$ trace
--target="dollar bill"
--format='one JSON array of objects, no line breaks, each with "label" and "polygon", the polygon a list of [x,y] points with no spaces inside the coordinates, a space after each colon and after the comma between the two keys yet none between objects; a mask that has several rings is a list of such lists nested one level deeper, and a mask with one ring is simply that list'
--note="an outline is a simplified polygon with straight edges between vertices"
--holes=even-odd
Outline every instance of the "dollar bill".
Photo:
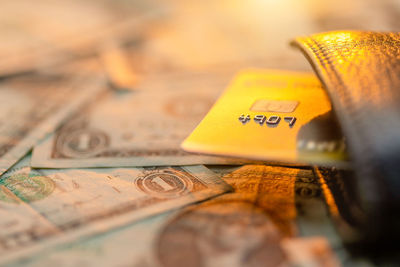
[{"label": "dollar bill", "polygon": [[219,168],[222,179],[233,187],[233,191],[198,204],[143,220],[103,234],[73,243],[70,245],[46,250],[16,266],[73,266],[133,266],[137,267],[186,266],[327,266],[372,266],[366,261],[351,261],[343,251],[343,247],[332,230],[327,211],[318,183],[311,170],[292,168],[251,165],[253,166]]},{"label": "dollar bill", "polygon": [[195,127],[207,112],[228,80],[227,76],[196,74],[187,75],[166,76],[160,80],[143,83],[142,87],[137,92],[109,92],[100,99],[79,112],[54,134],[35,147],[31,163],[33,167],[56,168],[89,167],[138,166],[179,165],[198,164],[239,164],[245,161],[211,156],[204,156],[185,152],[180,149],[180,144],[183,140]]},{"label": "dollar bill", "polygon": [[6,262],[16,258],[22,259],[26,256],[57,244],[61,244],[94,234],[104,232],[127,223],[212,197],[232,189],[212,172],[203,166],[146,168],[73,170],[32,170],[29,166],[29,155],[5,174],[0,182],[0,213],[4,215],[0,217],[0,262]]},{"label": "dollar bill", "polygon": [[8,79],[0,83],[0,100],[1,106],[0,125],[0,174],[3,173],[25,155],[40,139],[44,138],[46,134],[53,132],[66,118],[91,100],[101,91],[106,90],[105,81],[102,75],[97,73],[93,73],[89,75],[88,69],[83,68],[80,74],[68,70],[52,71],[52,73],[42,74],[32,74]]}]

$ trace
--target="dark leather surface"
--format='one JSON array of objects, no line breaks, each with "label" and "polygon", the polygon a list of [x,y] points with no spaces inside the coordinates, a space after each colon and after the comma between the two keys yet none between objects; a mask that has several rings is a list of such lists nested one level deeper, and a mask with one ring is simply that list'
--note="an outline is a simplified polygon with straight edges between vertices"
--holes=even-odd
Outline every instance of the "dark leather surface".
[{"label": "dark leather surface", "polygon": [[397,228],[400,206],[400,33],[363,32],[355,31],[341,31],[324,33],[298,38],[292,44],[299,47],[309,60],[326,89],[342,128],[356,175],[355,183],[362,207],[365,211],[367,216],[361,223],[371,240],[379,239],[389,231],[396,232],[393,227]]}]

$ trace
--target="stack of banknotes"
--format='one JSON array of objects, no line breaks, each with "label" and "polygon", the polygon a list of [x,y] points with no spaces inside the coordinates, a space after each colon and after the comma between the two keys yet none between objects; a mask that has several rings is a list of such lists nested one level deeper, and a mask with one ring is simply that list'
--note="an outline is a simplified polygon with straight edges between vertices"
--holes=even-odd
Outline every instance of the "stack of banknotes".
[{"label": "stack of banknotes", "polygon": [[[51,1],[5,0],[0,11],[0,175],[0,265],[9,266],[350,266],[375,266],[365,255],[356,257],[347,251],[340,234],[351,235],[354,229],[340,214],[333,195],[346,193],[330,187],[342,189],[339,169],[348,169],[346,150],[340,131],[330,113],[331,108],[318,80],[309,70],[308,62],[286,45],[294,36],[340,27],[391,29],[399,26],[400,5],[394,1],[354,1],[353,9],[341,8],[347,1],[272,1],[250,1],[245,5],[240,1],[149,1],[127,0]],[[271,94],[284,94],[298,100],[285,103],[264,102],[246,103],[246,96],[258,94],[260,89]],[[268,149],[247,138],[268,125],[272,128],[277,122],[285,126],[265,137]],[[225,134],[211,139],[213,147],[198,147],[212,127],[223,127]],[[221,99],[198,130],[191,135],[225,89],[230,97]],[[288,114],[280,118],[263,117],[256,114],[278,109]],[[316,120],[295,132],[285,130],[302,123],[299,117]],[[233,118],[240,127],[218,122],[220,114]],[[295,109],[299,102],[307,102],[308,110]],[[217,156],[197,152],[213,150]],[[242,140],[236,147],[235,140]]]}]

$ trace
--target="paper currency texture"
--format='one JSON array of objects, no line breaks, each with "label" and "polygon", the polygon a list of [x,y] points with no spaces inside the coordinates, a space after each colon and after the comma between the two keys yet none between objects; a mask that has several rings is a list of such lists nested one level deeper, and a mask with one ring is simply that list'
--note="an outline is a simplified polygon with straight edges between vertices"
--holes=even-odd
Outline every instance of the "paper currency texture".
[{"label": "paper currency texture", "polygon": [[230,187],[211,171],[202,166],[134,168],[118,169],[40,170],[32,170],[29,166],[30,157],[27,157],[5,174],[0,182],[0,213],[8,215],[0,217],[1,234],[0,239],[0,262],[26,256],[50,246],[68,242],[90,235],[107,231],[130,222],[203,200],[230,190]]},{"label": "paper currency texture", "polygon": [[225,77],[213,77],[205,81],[204,76],[189,75],[190,76],[166,78],[134,92],[110,92],[91,105],[81,110],[58,131],[36,147],[33,153],[32,166],[50,168],[136,166],[182,165],[195,164],[237,164],[245,161],[187,153],[180,148],[180,144],[187,135],[193,130],[210,108],[227,81]]},{"label": "paper currency texture", "polygon": [[100,92],[106,90],[104,78],[100,75],[83,75],[75,73],[65,73],[66,76],[56,76],[37,75],[33,74],[26,77],[11,79],[0,85],[0,103],[2,110],[0,117],[0,174],[4,173],[7,169],[17,162],[22,157],[40,140],[48,134],[53,132],[64,120],[79,108],[90,101]]}]

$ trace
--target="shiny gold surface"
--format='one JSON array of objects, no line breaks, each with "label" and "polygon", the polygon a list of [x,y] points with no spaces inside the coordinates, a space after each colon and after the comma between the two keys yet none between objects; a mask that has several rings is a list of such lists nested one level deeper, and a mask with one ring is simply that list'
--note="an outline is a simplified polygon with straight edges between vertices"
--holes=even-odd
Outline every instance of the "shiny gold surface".
[{"label": "shiny gold surface", "polygon": [[[317,162],[321,163],[342,162],[346,161],[346,155],[343,150],[329,152],[317,149],[305,152],[299,148],[304,143],[303,138],[313,140],[308,143],[314,147],[325,145],[329,142],[318,142],[317,138],[304,136],[302,130],[307,125],[311,125],[319,117],[330,112],[331,108],[329,101],[315,76],[311,74],[282,71],[260,70],[248,70],[238,74],[232,83],[195,130],[184,142],[182,146],[185,150],[210,154],[224,155],[261,160],[273,160],[295,162]],[[256,115],[265,115],[266,117],[277,116],[281,118],[279,124],[275,127],[255,123],[254,119]],[[284,118],[290,116],[295,117],[296,121],[292,128]],[[251,118],[247,123],[243,124],[238,119],[242,114]],[[269,107],[265,107],[268,103]]]}]

